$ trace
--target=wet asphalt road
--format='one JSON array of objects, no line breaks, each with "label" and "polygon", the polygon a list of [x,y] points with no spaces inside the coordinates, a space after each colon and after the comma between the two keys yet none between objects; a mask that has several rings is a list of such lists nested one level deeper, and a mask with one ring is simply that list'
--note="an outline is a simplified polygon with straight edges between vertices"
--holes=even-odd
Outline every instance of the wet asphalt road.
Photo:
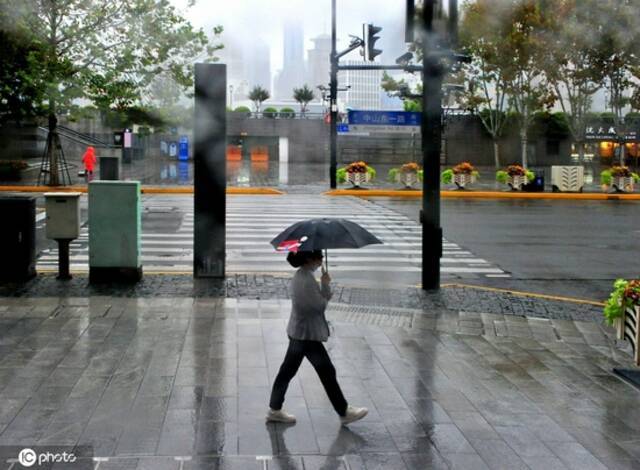
[{"label": "wet asphalt road", "polygon": [[[462,246],[511,274],[512,279],[478,279],[483,285],[600,300],[606,299],[613,279],[640,276],[640,205],[636,202],[610,201],[488,200],[452,200],[442,199],[441,223],[445,238]],[[398,200],[372,197],[371,201],[402,213],[418,221],[421,200]]]}]

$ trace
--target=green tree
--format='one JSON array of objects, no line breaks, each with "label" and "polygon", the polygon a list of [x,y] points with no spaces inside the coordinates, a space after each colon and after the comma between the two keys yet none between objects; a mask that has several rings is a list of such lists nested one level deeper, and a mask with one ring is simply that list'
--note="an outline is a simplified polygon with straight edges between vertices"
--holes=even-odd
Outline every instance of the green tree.
[{"label": "green tree", "polygon": [[250,91],[248,97],[253,102],[256,113],[259,113],[261,108],[262,103],[270,98],[269,92],[265,89],[258,85],[255,85]]},{"label": "green tree", "polygon": [[306,112],[309,101],[310,103],[314,98],[314,94],[312,90],[308,88],[307,84],[303,84],[305,85],[301,88],[294,88],[293,92],[293,96],[295,100],[300,104],[301,110],[301,115],[304,116]]},{"label": "green tree", "polygon": [[503,32],[491,19],[496,10],[502,15],[506,14],[502,4],[496,5],[496,1],[478,0],[480,1],[464,4],[463,19],[460,30],[460,43],[472,58],[471,63],[461,65],[460,75],[466,85],[462,94],[463,106],[476,112],[493,142],[494,162],[496,169],[501,166],[499,141],[503,135],[508,118],[509,104],[507,97],[507,84],[505,72],[507,68],[509,59]]},{"label": "green tree", "polygon": [[543,65],[547,51],[543,33],[547,18],[541,10],[537,0],[525,0],[512,4],[502,19],[505,46],[509,52],[510,60],[503,67],[507,95],[511,106],[517,114],[521,145],[521,160],[523,167],[527,167],[528,130],[534,118],[537,111],[551,108],[556,100],[556,96],[550,88],[545,74]]},{"label": "green tree", "polygon": [[421,111],[422,107],[421,98],[422,92],[422,85],[418,84],[415,90],[412,90],[408,83],[404,79],[396,80],[385,71],[384,70],[381,85],[382,89],[386,91],[388,95],[398,97],[403,103],[403,107],[404,111]]},{"label": "green tree", "polygon": [[[44,72],[42,65],[43,49],[36,44],[31,43],[16,35],[9,34],[0,23],[0,122],[13,121],[20,123],[42,115],[44,111],[41,105],[44,98],[44,83],[42,79]],[[2,21],[2,14],[0,10],[0,22]],[[29,74],[30,71],[39,73]]]},{"label": "green tree", "polygon": [[[640,57],[638,53],[638,46],[640,42],[640,35],[636,23],[636,19],[640,13],[640,6],[638,2],[626,0],[605,0],[592,4],[600,21],[597,31],[597,41],[596,50],[598,66],[602,69],[605,78],[604,83],[608,93],[610,107],[614,115],[616,129],[618,129],[621,142],[623,138],[621,130],[623,119],[623,109],[630,104],[634,107],[633,96],[629,96],[629,90],[638,85],[634,83],[633,77],[640,78]],[[620,163],[624,163],[624,145],[621,145]]]},{"label": "green tree", "polygon": [[[49,126],[48,157],[50,164],[50,184],[59,185],[57,148],[60,143],[56,130],[59,113],[70,107],[74,100],[81,98],[89,99],[100,109],[124,109],[142,101],[155,77],[166,73],[185,90],[193,85],[193,63],[197,60],[213,62],[215,50],[221,47],[212,43],[204,31],[194,29],[167,0],[0,0],[0,11],[3,15],[1,28],[14,38],[20,38],[27,47],[35,45],[42,50],[42,61],[37,64],[28,64],[23,73],[35,83],[41,82],[43,93],[42,103],[45,108]],[[212,33],[217,36],[222,30],[217,26]]]},{"label": "green tree", "polygon": [[604,84],[604,70],[598,59],[598,33],[602,20],[599,0],[552,0],[547,6],[554,13],[549,18],[545,35],[545,42],[547,53],[544,63],[544,70],[548,81],[553,88],[567,119],[566,122],[578,150],[579,158],[583,161],[585,150],[585,130],[594,95]]}]

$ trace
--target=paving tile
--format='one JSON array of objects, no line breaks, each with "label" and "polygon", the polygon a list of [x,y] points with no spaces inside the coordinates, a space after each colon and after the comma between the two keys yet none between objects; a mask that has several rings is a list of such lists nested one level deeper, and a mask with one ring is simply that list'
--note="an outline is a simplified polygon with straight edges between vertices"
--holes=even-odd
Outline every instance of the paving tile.
[{"label": "paving tile", "polygon": [[540,440],[525,426],[495,426],[495,430],[514,451],[521,457],[552,457],[554,453]]},{"label": "paving tile", "polygon": [[[353,470],[365,470],[365,466],[361,456],[357,455],[329,455],[325,456],[315,455],[307,455],[302,457],[305,470],[328,470],[332,469],[339,470],[346,468]],[[416,469],[420,467],[412,467]]]},{"label": "paving tile", "polygon": [[449,415],[453,421],[453,422],[467,439],[499,439],[499,436],[492,427],[479,412],[450,412]]},{"label": "paving tile", "polygon": [[566,470],[567,468],[558,458],[554,457],[525,457],[523,460],[531,470]]},{"label": "paving tile", "polygon": [[475,454],[476,452],[469,442],[454,424],[434,424],[429,426],[425,426],[425,430],[429,438],[438,451],[442,454],[463,453],[468,453]]},{"label": "paving tile", "polygon": [[489,468],[478,454],[447,454],[443,454],[443,458],[452,470],[488,470]]},{"label": "paving tile", "polygon": [[580,470],[587,468],[597,470],[606,468],[602,463],[591,454],[588,450],[578,443],[547,443],[548,446],[567,468],[571,469]]},{"label": "paving tile", "polygon": [[502,469],[507,470],[528,469],[527,465],[504,440],[488,439],[470,439],[471,444],[487,465],[492,469]]}]

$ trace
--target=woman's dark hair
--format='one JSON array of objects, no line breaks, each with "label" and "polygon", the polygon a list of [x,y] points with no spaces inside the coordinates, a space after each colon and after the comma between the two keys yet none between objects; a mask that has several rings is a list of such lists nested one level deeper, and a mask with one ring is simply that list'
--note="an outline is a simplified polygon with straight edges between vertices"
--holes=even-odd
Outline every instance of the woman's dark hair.
[{"label": "woman's dark hair", "polygon": [[287,256],[287,260],[292,267],[297,268],[305,264],[309,261],[313,259],[323,259],[322,250],[316,250],[314,251],[308,251],[290,252]]}]

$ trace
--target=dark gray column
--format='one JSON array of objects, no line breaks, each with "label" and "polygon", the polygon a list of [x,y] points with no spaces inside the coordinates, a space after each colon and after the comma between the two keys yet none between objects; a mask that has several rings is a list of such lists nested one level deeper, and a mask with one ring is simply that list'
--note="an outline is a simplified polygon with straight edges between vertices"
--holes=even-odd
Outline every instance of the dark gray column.
[{"label": "dark gray column", "polygon": [[226,64],[195,64],[195,78],[194,183],[194,278],[225,278],[226,170]]}]

